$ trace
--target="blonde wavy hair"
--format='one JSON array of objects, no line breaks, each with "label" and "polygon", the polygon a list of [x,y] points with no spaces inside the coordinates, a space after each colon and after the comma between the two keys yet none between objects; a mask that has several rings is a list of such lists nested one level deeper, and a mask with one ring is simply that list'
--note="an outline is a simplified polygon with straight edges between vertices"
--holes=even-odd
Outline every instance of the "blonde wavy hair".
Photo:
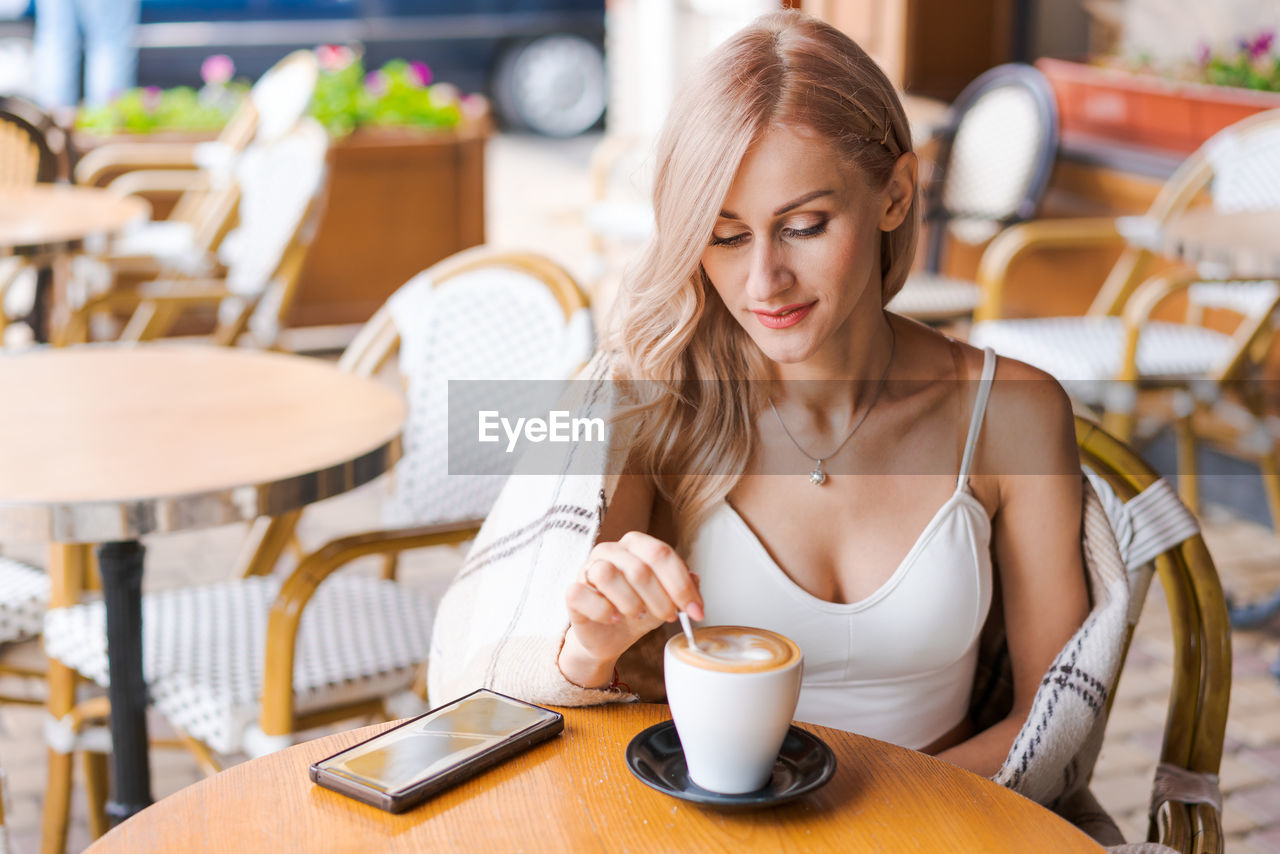
[{"label": "blonde wavy hair", "polygon": [[[657,229],[640,259],[624,278],[611,326],[619,376],[629,380],[634,405],[623,416],[636,418],[628,467],[651,477],[674,511],[679,541],[698,527],[708,510],[731,490],[750,459],[754,418],[763,403],[744,380],[764,378],[766,359],[715,293],[699,262],[737,170],[750,145],[769,128],[780,124],[806,128],[822,136],[875,188],[886,186],[898,157],[912,149],[907,119],[892,84],[867,53],[840,31],[799,11],[780,11],[759,18],[717,48],[684,87],[672,107],[658,142],[653,204]],[[904,224],[882,235],[879,248],[883,306],[902,287],[913,259],[919,227],[918,203],[914,199]]]}]

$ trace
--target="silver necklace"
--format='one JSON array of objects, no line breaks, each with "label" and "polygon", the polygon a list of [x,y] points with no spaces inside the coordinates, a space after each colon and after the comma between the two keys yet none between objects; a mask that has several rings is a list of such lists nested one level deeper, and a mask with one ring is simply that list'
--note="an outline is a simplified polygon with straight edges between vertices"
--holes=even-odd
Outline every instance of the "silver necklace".
[{"label": "silver necklace", "polygon": [[821,485],[827,481],[827,475],[822,469],[823,463],[836,455],[849,441],[865,420],[876,403],[891,368],[896,342],[896,336],[890,325],[891,343],[889,359],[866,408],[845,437],[835,449],[823,457],[817,457],[804,450],[787,428],[770,396],[767,400],[782,430],[802,454],[815,462],[815,467],[809,474],[810,484]]}]

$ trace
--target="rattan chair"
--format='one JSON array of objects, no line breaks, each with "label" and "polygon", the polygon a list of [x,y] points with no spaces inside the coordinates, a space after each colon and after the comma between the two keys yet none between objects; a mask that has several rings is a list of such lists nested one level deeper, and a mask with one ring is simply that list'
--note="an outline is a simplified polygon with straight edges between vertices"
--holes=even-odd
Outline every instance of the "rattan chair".
[{"label": "rattan chair", "polygon": [[[0,104],[0,192],[34,184],[51,182],[57,177],[58,160],[41,127],[39,111],[19,99],[5,97]],[[4,346],[6,327],[13,321],[26,318],[34,306],[35,290],[34,276],[48,274],[30,266],[23,258],[6,254],[0,249],[0,347]],[[26,295],[18,285],[24,279],[30,286]]]},{"label": "rattan chair", "polygon": [[1096,477],[1091,478],[1106,508],[1129,571],[1133,594],[1126,649],[1153,571],[1160,578],[1172,622],[1174,659],[1171,692],[1151,805],[1148,840],[1160,842],[1186,854],[1222,854],[1224,843],[1218,773],[1223,751],[1231,682],[1231,641],[1226,606],[1217,571],[1192,517],[1167,483],[1129,447],[1088,417],[1076,416],[1076,433],[1083,463]]},{"label": "rattan chair", "polygon": [[[48,577],[41,571],[14,560],[0,556],[0,676],[43,680],[45,674],[27,648],[39,634],[49,586]],[[46,142],[44,132],[30,119],[35,118],[29,111],[22,115],[0,109],[0,191],[54,180],[57,166],[55,155]],[[38,271],[29,268],[21,257],[0,257],[0,347],[8,320],[18,318],[6,309],[8,289],[22,277],[34,277]],[[30,695],[0,692],[0,702],[43,703]],[[6,99],[6,106],[13,106],[12,99]]]},{"label": "rattan chair", "polygon": [[[369,321],[339,361],[342,368],[366,376],[377,374],[397,353],[409,403],[402,458],[394,473],[394,494],[385,515],[393,529],[343,537],[307,555],[285,576],[269,574],[297,516],[278,521],[247,576],[222,583],[149,594],[143,600],[144,670],[152,703],[184,736],[205,770],[217,770],[221,754],[268,752],[290,744],[299,731],[344,718],[383,713],[390,702],[398,715],[423,706],[411,693],[427,655],[433,606],[424,594],[394,580],[395,560],[386,560],[381,577],[335,570],[365,555],[395,556],[408,549],[465,542],[473,537],[503,481],[482,473],[466,476],[449,473],[441,405],[451,379],[567,380],[589,356],[595,344],[586,298],[570,276],[552,262],[533,254],[496,251],[482,247],[448,258],[411,280]],[[51,608],[45,620],[45,643],[51,658],[102,685],[107,677],[103,606],[92,603]],[[98,709],[68,704],[61,716],[72,725]],[[70,725],[61,735],[71,744],[81,735]],[[59,826],[46,812],[46,828]],[[69,776],[69,759],[57,758]]]},{"label": "rattan chair", "polygon": [[1048,182],[1056,156],[1058,141],[1057,103],[1047,81],[1035,67],[1022,64],[1006,64],[989,70],[970,83],[953,103],[948,126],[937,132],[939,173],[925,190],[925,222],[930,225],[923,272],[914,273],[888,306],[893,312],[934,324],[967,319],[978,305],[980,293],[976,283],[942,274],[944,248],[949,238],[975,247],[992,239],[1004,227],[1034,217]]},{"label": "rattan chair", "polygon": [[[1249,451],[1260,459],[1272,514],[1280,528],[1280,461],[1264,425],[1257,379],[1274,333],[1272,314],[1280,304],[1280,287],[1276,282],[1232,280],[1207,264],[1198,269],[1179,267],[1146,279],[1163,223],[1192,206],[1207,202],[1223,212],[1280,208],[1280,110],[1272,110],[1239,122],[1216,135],[1176,170],[1143,217],[1040,221],[1013,226],[993,240],[981,260],[978,279],[984,294],[969,341],[1036,366],[1055,376],[1075,398],[1101,412],[1107,428],[1126,440],[1173,422],[1178,443],[1179,486],[1185,501],[1194,509],[1197,504],[1195,453],[1197,412],[1218,406],[1225,422],[1245,420],[1242,432],[1252,441]],[[1123,251],[1084,317],[1005,319],[1000,315],[1009,268],[1034,250],[1115,247]],[[1173,392],[1173,418],[1140,425],[1135,419],[1140,394]],[[1152,314],[1171,297],[1186,292],[1188,311],[1183,322],[1152,320]],[[1226,332],[1204,325],[1206,317],[1238,317],[1234,331]],[[1238,392],[1238,406],[1220,403],[1228,390]]]},{"label": "rattan chair", "polygon": [[89,186],[105,186],[119,195],[142,195],[152,199],[177,196],[171,212],[166,220],[141,223],[117,238],[97,256],[95,269],[81,264],[81,274],[96,278],[100,289],[123,278],[135,281],[179,273],[191,275],[209,274],[217,270],[216,249],[234,224],[239,189],[235,177],[235,161],[251,143],[269,143],[290,131],[308,108],[318,77],[318,63],[312,51],[300,50],[286,56],[262,75],[216,139],[206,143],[108,143],[88,151],[75,167],[76,182]]},{"label": "rattan chair", "polygon": [[219,256],[227,270],[222,278],[206,278],[178,273],[131,288],[112,288],[83,297],[54,341],[61,344],[89,341],[95,312],[133,312],[119,339],[126,341],[149,340],[166,334],[182,313],[193,309],[218,310],[218,321],[212,337],[216,344],[233,345],[248,331],[259,346],[272,346],[296,292],[299,276],[319,217],[327,168],[328,135],[313,119],[300,119],[290,131],[271,139],[252,143],[235,161],[235,177],[239,189],[238,226],[220,245]]}]

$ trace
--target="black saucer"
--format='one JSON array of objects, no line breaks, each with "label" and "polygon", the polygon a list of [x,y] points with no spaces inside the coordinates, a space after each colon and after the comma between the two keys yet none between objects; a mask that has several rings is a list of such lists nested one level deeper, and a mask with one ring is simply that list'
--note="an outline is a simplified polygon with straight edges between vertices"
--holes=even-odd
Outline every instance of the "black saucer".
[{"label": "black saucer", "polygon": [[634,775],[646,785],[676,798],[726,809],[767,807],[784,803],[819,788],[831,778],[836,768],[836,757],[824,741],[792,725],[783,744],[770,781],[758,791],[735,795],[715,793],[699,787],[689,779],[684,754],[673,721],[666,721],[645,729],[633,738],[626,750],[627,764]]}]

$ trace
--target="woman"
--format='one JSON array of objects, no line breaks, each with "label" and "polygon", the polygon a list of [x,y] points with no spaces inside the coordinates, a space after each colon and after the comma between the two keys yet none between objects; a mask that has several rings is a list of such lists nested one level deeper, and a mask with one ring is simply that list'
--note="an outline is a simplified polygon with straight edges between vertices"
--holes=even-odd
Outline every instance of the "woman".
[{"label": "woman", "polygon": [[[1069,402],[1052,378],[1029,367],[974,350],[883,309],[908,276],[918,231],[916,171],[905,116],[890,83],[864,52],[836,30],[799,13],[785,11],[762,18],[715,51],[675,104],[659,144],[654,200],[656,235],[620,294],[610,370],[634,390],[625,474],[607,484],[605,509],[586,561],[574,563],[557,619],[549,615],[535,633],[509,632],[480,657],[488,684],[524,667],[547,669],[553,658],[560,682],[538,689],[498,682],[544,702],[583,703],[622,698],[624,681],[646,698],[660,688],[660,661],[652,650],[671,632],[678,608],[713,623],[764,625],[798,640],[807,658],[798,719],[853,730],[929,752],[987,776],[1001,768],[1047,668],[1089,611],[1080,549],[1081,487]],[[980,633],[994,597],[1002,603],[1014,678],[1014,707],[1005,719],[979,733],[971,730],[968,708]],[[513,626],[523,610],[557,610],[536,583],[511,604]],[[452,591],[440,608],[446,626],[470,611]],[[433,668],[448,655],[443,643],[432,651]],[[503,655],[512,642],[526,650],[521,659]]]}]

